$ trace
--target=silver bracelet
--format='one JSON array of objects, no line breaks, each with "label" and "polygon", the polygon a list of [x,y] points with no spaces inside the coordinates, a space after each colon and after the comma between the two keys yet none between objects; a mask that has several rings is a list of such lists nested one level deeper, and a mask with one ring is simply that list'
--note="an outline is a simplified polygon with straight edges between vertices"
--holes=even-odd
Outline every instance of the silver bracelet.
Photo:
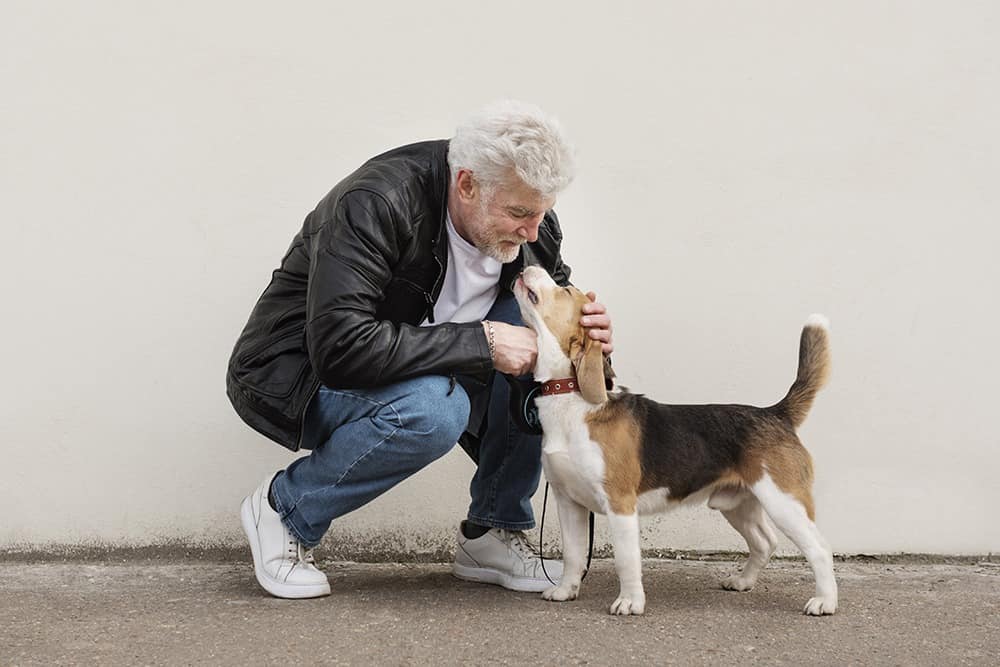
[{"label": "silver bracelet", "polygon": [[488,332],[488,341],[489,351],[490,357],[492,362],[495,362],[495,333],[492,321],[486,321]]}]

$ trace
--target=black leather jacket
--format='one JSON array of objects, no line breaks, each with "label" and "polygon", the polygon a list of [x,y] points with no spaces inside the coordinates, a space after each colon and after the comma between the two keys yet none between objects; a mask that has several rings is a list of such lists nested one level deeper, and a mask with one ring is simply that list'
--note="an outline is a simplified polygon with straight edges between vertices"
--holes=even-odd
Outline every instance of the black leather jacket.
[{"label": "black leather jacket", "polygon": [[[306,219],[254,309],[232,352],[227,371],[227,394],[238,414],[249,426],[291,450],[300,449],[304,413],[320,383],[337,388],[366,388],[427,374],[462,375],[486,382],[492,370],[486,337],[479,322],[419,327],[426,316],[433,323],[433,308],[441,289],[448,259],[445,219],[448,186],[447,141],[430,141],[400,147],[373,158],[334,187]],[[501,289],[510,290],[524,264],[537,264],[548,270],[559,284],[568,285],[570,268],[560,258],[561,231],[555,213],[549,210],[541,224],[537,241],[523,245],[518,259],[502,268]]]}]

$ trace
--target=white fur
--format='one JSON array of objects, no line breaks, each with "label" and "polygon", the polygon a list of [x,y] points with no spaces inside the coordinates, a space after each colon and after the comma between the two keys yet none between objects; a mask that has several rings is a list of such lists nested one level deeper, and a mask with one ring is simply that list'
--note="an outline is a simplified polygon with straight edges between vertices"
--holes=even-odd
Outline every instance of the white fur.
[{"label": "white fur", "polygon": [[[543,452],[542,459],[547,481],[565,497],[595,512],[607,513],[608,501],[603,485],[605,470],[603,457],[599,445],[591,440],[586,423],[586,415],[597,407],[585,401],[579,393],[572,393],[537,397],[536,404],[543,431]],[[541,382],[571,376],[574,368],[555,336],[547,327],[539,314],[525,298],[524,288],[516,286],[515,291],[524,321],[536,332],[538,353],[534,373],[535,380]],[[527,286],[537,291],[554,289],[556,285],[546,271],[530,266],[524,271],[523,280]]]},{"label": "white fur", "polygon": [[562,537],[564,567],[562,577],[559,584],[543,592],[543,599],[555,601],[563,601],[576,599],[586,567],[586,550],[588,530],[587,513],[586,508],[566,497],[557,487],[553,486],[553,494],[555,498],[559,517]]},{"label": "white fur", "polygon": [[612,535],[615,563],[620,585],[620,593],[609,609],[611,614],[620,615],[638,615],[644,613],[645,597],[641,579],[641,559],[638,514],[621,515],[609,512],[607,516]]},{"label": "white fur", "polygon": [[[523,288],[515,285],[515,295],[518,301],[523,321],[536,333],[537,355],[533,376],[536,381],[543,382],[553,379],[568,377],[574,374],[572,364],[568,357],[564,354],[558,341],[545,324],[543,319],[530,304],[524,301]],[[536,283],[542,281],[543,277],[547,279],[549,284],[544,285],[550,289],[556,285],[545,272],[541,270],[540,275],[531,270],[535,267],[529,267],[525,272],[525,281],[532,281],[532,289],[538,289],[542,288]]]},{"label": "white fur", "polygon": [[637,497],[637,511],[640,515],[644,515],[664,512],[674,508],[677,504],[676,502],[668,499],[669,490],[665,487],[644,492]]},{"label": "white fur", "polygon": [[539,397],[536,402],[543,431],[542,460],[546,478],[552,486],[569,499],[597,513],[606,513],[610,505],[604,488],[605,468],[603,456],[599,445],[590,439],[584,415],[595,407],[589,404],[577,393]]},{"label": "white fur", "polygon": [[724,589],[739,591],[747,591],[753,588],[760,574],[777,547],[778,541],[773,529],[758,500],[750,493],[743,489],[736,491],[726,491],[720,499],[713,495],[708,505],[719,504],[718,508],[727,520],[746,540],[749,550],[749,557],[741,571],[726,578],[720,583]]},{"label": "white fur", "polygon": [[724,511],[735,510],[745,499],[748,493],[742,488],[726,486],[714,490],[707,502],[708,508]]},{"label": "white fur", "polygon": [[813,522],[808,516],[804,507],[797,499],[779,489],[769,475],[765,473],[761,479],[751,487],[751,491],[777,526],[802,552],[812,567],[815,579],[816,595],[807,602],[803,612],[812,615],[832,614],[836,611],[838,600],[838,590],[833,570],[832,552]]},{"label": "white fur", "polygon": [[809,316],[806,321],[804,327],[817,327],[826,330],[830,330],[830,323],[827,317],[821,314],[816,313]]},{"label": "white fur", "polygon": [[537,337],[537,350],[536,367],[534,373],[535,381],[543,382],[554,379],[570,377],[575,375],[571,361],[562,353],[560,345],[551,332],[543,326]]}]

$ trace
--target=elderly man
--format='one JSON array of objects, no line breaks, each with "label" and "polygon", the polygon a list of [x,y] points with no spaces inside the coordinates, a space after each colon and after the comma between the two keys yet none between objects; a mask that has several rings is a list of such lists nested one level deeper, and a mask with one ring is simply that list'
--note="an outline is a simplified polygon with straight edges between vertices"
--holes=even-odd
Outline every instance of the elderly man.
[{"label": "elderly man", "polygon": [[[572,181],[572,153],[557,122],[533,106],[506,101],[488,107],[458,128],[453,139],[408,145],[374,157],[342,181],[311,211],[256,305],[233,351],[227,374],[227,393],[238,414],[254,429],[291,450],[312,451],[267,479],[242,502],[241,521],[251,545],[257,582],[274,597],[307,598],[330,594],[329,583],[310,555],[334,520],[360,507],[449,451],[458,440],[477,463],[467,520],[460,524],[454,574],[460,578],[534,592],[549,585],[521,531],[535,526],[530,501],[540,478],[540,437],[520,431],[508,416],[509,388],[499,373],[518,376],[531,372],[536,356],[535,333],[524,327],[510,289],[523,265],[540,264],[561,284],[568,284],[569,268],[560,257],[561,230],[552,208],[557,194]],[[596,301],[584,307],[583,323],[610,354],[612,325],[604,307]],[[562,564],[546,564],[550,576],[559,577]]]}]

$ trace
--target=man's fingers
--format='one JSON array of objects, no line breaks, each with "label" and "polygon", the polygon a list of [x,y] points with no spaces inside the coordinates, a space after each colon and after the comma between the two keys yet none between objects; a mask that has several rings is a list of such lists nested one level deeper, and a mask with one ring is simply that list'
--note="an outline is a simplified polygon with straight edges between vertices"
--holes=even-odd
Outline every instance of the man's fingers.
[{"label": "man's fingers", "polygon": [[588,329],[588,334],[591,339],[598,340],[609,343],[611,340],[612,335],[610,330],[606,329]]},{"label": "man's fingers", "polygon": [[581,325],[587,327],[593,327],[603,329],[609,329],[611,326],[611,319],[609,315],[601,313],[601,314],[584,316],[581,320]]}]

